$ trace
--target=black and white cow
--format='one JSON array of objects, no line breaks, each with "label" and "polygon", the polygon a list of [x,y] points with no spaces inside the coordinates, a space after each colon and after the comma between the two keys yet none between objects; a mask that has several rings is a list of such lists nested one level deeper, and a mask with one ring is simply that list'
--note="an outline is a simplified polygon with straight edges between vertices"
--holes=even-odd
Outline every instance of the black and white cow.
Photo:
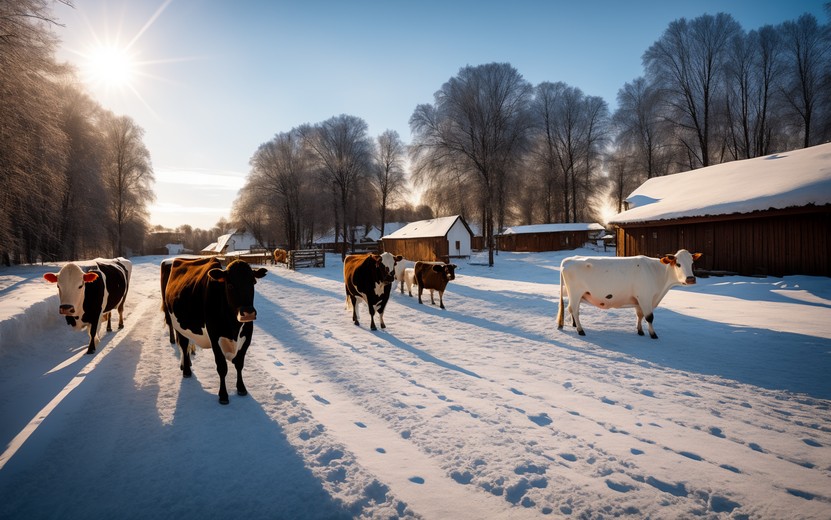
[{"label": "black and white cow", "polygon": [[357,305],[359,297],[368,306],[371,319],[371,330],[377,330],[374,319],[376,311],[379,315],[381,328],[385,328],[383,314],[390,295],[394,278],[394,266],[395,260],[392,254],[386,252],[379,255],[371,253],[359,255],[347,255],[344,260],[344,278],[347,309],[351,308],[353,312],[353,321],[355,325],[360,325],[358,316]]},{"label": "black and white cow", "polygon": [[252,339],[253,325],[257,312],[253,305],[256,279],[264,277],[268,271],[264,268],[252,269],[248,263],[236,259],[223,270],[219,261],[213,257],[198,259],[175,259],[170,263],[168,276],[164,277],[165,265],[162,265],[163,302],[166,320],[174,331],[182,353],[180,364],[184,378],[192,375],[190,354],[196,346],[213,351],[220,381],[219,400],[220,404],[229,404],[229,399],[225,379],[228,369],[227,361],[231,361],[237,369],[237,395],[248,395],[242,376],[245,355]]},{"label": "black and white cow", "polygon": [[59,313],[66,318],[67,324],[77,330],[88,328],[90,338],[87,355],[95,352],[97,334],[101,320],[106,318],[108,331],[112,331],[111,312],[117,309],[119,316],[118,329],[123,328],[123,311],[132,269],[132,263],[124,257],[114,259],[98,258],[87,264],[68,263],[57,273],[45,273],[44,277],[48,282],[57,284],[60,302]]}]

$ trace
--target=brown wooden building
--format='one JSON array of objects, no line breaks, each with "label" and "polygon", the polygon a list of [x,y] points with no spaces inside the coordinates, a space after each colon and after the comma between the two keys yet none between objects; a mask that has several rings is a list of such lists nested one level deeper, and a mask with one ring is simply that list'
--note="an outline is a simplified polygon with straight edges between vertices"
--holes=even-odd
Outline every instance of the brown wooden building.
[{"label": "brown wooden building", "polygon": [[765,275],[780,276],[801,274],[806,275],[831,276],[831,143],[753,159],[727,163],[669,176],[650,179],[633,192],[627,200],[628,208],[610,221],[616,228],[617,254],[621,256],[644,255],[656,257],[683,248],[704,254],[696,263],[696,269],[734,273],[748,276]]},{"label": "brown wooden building", "polygon": [[460,215],[452,216],[413,222],[382,238],[384,251],[415,261],[449,261],[454,258],[471,257],[471,242],[473,235],[470,228]]},{"label": "brown wooden building", "polygon": [[553,251],[574,249],[582,246],[591,240],[596,235],[602,236],[605,230],[602,225],[595,223],[565,223],[561,224],[541,224],[509,227],[501,234],[497,236],[497,248],[502,251],[533,252]]}]

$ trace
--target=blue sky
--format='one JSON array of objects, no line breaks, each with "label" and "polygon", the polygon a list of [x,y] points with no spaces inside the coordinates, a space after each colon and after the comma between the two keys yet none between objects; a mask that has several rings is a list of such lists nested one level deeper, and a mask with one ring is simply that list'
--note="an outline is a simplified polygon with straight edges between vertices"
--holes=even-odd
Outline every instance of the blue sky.
[{"label": "blue sky", "polygon": [[90,93],[106,108],[131,117],[144,129],[157,180],[151,223],[172,227],[185,223],[204,229],[212,227],[220,217],[228,217],[232,201],[249,170],[248,161],[261,143],[302,123],[316,123],[343,113],[364,118],[373,137],[394,128],[407,143],[410,138],[408,119],[417,105],[433,101],[433,94],[463,66],[508,61],[532,84],[558,80],[605,99],[614,110],[618,89],[643,73],[640,57],[673,20],[727,11],[747,30],[794,19],[808,11],[827,23],[822,1],[606,1],[580,2],[542,1],[340,1],[104,0],[76,0],[74,8],[58,5],[53,12],[63,26],[55,29],[63,43],[57,57],[83,68],[97,42],[128,49],[135,71],[127,87],[88,86]]}]

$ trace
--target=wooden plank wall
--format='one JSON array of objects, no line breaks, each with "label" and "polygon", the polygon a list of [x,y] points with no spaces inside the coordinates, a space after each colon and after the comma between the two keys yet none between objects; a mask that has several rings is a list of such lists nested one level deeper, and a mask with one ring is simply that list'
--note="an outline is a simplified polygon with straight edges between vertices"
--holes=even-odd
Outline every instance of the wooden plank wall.
[{"label": "wooden plank wall", "polygon": [[447,239],[443,237],[433,237],[429,238],[409,239],[383,239],[383,250],[394,255],[402,255],[405,259],[415,261],[447,261],[449,257],[449,245]]},{"label": "wooden plank wall", "polygon": [[701,222],[688,224],[678,223],[673,225],[629,227],[618,229],[618,256],[644,255],[657,257],[683,248],[705,254],[696,264],[697,269],[734,272],[746,276],[770,275],[781,276],[798,274],[820,276],[831,276],[831,209],[810,213]]},{"label": "wooden plank wall", "polygon": [[568,250],[583,246],[588,240],[588,231],[569,232],[529,233],[518,234],[500,235],[498,238],[498,249],[503,251],[534,252]]}]

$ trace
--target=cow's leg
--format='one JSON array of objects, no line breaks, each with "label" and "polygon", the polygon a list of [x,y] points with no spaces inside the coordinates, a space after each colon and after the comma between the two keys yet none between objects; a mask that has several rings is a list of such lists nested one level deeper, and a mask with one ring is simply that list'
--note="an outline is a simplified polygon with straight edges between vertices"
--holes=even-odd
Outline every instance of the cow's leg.
[{"label": "cow's leg", "polygon": [[419,283],[418,286],[418,298],[419,304],[420,304],[424,303],[422,302],[423,284]]},{"label": "cow's leg", "polygon": [[637,321],[637,331],[638,335],[643,336],[644,332],[642,326],[642,321],[644,316],[642,311],[640,307],[636,305],[635,311],[636,309]]},{"label": "cow's leg", "polygon": [[432,305],[435,305],[434,296],[434,291],[433,289],[429,289],[430,292],[431,302]]},{"label": "cow's leg", "polygon": [[585,336],[585,333],[582,327],[579,317],[579,309],[582,297],[573,302],[571,297],[569,297],[569,302],[567,310],[568,310],[572,317],[573,322],[573,326],[576,326],[579,336]]},{"label": "cow's leg", "polygon": [[650,301],[646,306],[642,303],[641,299],[638,299],[638,307],[641,311],[647,322],[650,337],[653,339],[657,339],[658,337],[654,330],[653,324],[654,316],[653,312],[654,310]]},{"label": "cow's leg", "polygon": [[181,350],[180,369],[182,370],[184,379],[192,376],[191,365],[191,359],[189,351],[189,339],[183,335],[177,332],[176,334],[177,340]]},{"label": "cow's leg", "polygon": [[244,396],[249,394],[244,384],[242,373],[244,365],[244,361],[247,350],[250,344],[253,331],[253,322],[248,322],[243,327],[241,334],[245,335],[246,339],[232,361],[236,369],[237,375],[237,395]]},{"label": "cow's leg", "polygon": [[440,290],[438,291],[440,302],[440,307],[441,309],[445,309],[445,307],[443,303],[443,292],[445,291]]},{"label": "cow's leg", "polygon": [[118,330],[123,329],[124,325],[123,316],[124,304],[124,300],[122,299],[118,307],[118,315],[119,319],[118,324]]},{"label": "cow's leg", "polygon": [[348,295],[347,297],[351,303],[352,308],[353,312],[353,322],[356,326],[360,326],[357,307],[358,302],[356,297],[352,295]]},{"label": "cow's leg", "polygon": [[225,405],[229,404],[229,397],[226,386],[226,377],[228,370],[227,361],[223,352],[217,342],[212,342],[212,348],[215,358],[217,374],[219,375],[220,381],[220,386],[218,394],[219,399],[219,403]]},{"label": "cow's leg", "polygon": [[105,318],[107,323],[106,329],[107,333],[112,331],[111,320],[111,312],[106,312],[103,317]]},{"label": "cow's leg", "polygon": [[96,341],[98,333],[99,323],[98,319],[96,316],[89,325],[89,335],[90,341],[88,347],[87,354],[93,354],[96,349]]},{"label": "cow's leg", "polygon": [[377,328],[374,320],[374,316],[376,312],[375,306],[367,302],[371,321],[371,325],[370,327],[372,331],[377,330]]}]

